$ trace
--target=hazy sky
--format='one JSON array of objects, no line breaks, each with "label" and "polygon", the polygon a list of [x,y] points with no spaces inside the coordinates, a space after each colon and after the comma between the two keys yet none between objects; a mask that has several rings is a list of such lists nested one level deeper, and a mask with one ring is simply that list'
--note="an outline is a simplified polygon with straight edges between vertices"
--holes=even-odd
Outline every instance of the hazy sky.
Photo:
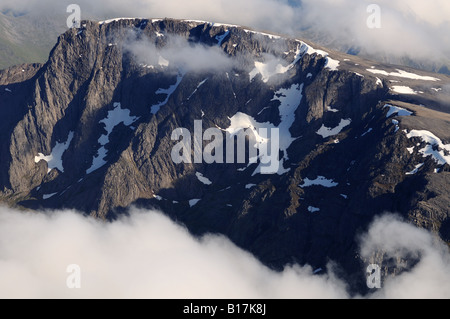
[{"label": "hazy sky", "polygon": [[[124,17],[163,17],[197,19],[243,25],[265,30],[289,34],[298,35],[300,30],[307,30],[323,42],[342,43],[342,46],[352,46],[361,47],[369,53],[381,53],[386,55],[401,56],[408,55],[421,59],[447,60],[450,55],[450,1],[446,0],[318,0],[217,0],[134,0],[133,5],[119,0],[100,0],[96,1],[84,0],[73,1],[65,0],[1,0],[0,9],[13,8],[20,11],[43,12],[55,11],[64,13],[68,3],[76,3],[80,5],[84,17],[95,16],[101,18]],[[381,28],[372,29],[367,27],[367,20],[373,12],[367,12],[368,4],[377,4],[381,10]]]}]

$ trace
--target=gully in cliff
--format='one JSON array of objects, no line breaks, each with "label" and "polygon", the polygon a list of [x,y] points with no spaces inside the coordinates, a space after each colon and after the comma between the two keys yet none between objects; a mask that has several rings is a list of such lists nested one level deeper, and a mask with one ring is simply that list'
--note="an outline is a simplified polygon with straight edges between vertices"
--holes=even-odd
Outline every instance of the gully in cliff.
[{"label": "gully in cliff", "polygon": [[[216,163],[221,164],[225,163],[229,164],[236,163],[242,164],[246,163],[246,149],[247,139],[249,142],[248,152],[249,156],[248,159],[249,165],[256,163],[259,159],[260,165],[257,170],[262,174],[274,174],[278,172],[280,165],[279,155],[280,143],[279,129],[272,127],[256,127],[252,125],[233,127],[231,126],[225,130],[217,127],[208,129],[203,132],[201,119],[194,121],[194,136],[193,141],[190,131],[185,128],[177,128],[172,133],[171,140],[179,142],[172,148],[171,157],[175,164],[186,163],[202,163],[203,161],[208,164]],[[204,141],[211,141],[202,150],[202,146]],[[237,151],[235,157],[235,142]]]}]

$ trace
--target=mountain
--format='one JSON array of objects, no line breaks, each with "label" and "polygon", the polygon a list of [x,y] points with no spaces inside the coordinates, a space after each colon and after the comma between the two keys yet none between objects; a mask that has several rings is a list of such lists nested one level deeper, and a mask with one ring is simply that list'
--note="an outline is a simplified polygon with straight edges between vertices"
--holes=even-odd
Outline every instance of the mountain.
[{"label": "mountain", "polygon": [[[0,71],[0,153],[0,199],[4,204],[26,210],[73,209],[100,219],[113,220],[132,206],[160,209],[173,219],[186,225],[193,234],[218,233],[225,235],[272,268],[280,269],[291,263],[310,264],[320,273],[331,259],[341,266],[356,292],[365,288],[364,274],[359,270],[369,262],[358,255],[357,238],[376,217],[388,211],[400,214],[417,226],[431,230],[450,243],[449,195],[450,167],[450,80],[448,76],[380,63],[332,51],[304,41],[233,26],[199,21],[163,19],[116,19],[102,22],[83,21],[81,29],[71,29],[60,36],[46,64],[23,64]],[[226,132],[235,134],[250,128],[243,164],[233,155],[228,163],[219,163],[231,150],[223,145],[230,137]],[[279,133],[278,147],[267,162],[263,156],[252,162],[251,145],[272,146],[277,140]],[[381,251],[370,259],[384,265],[386,274],[394,272]],[[214,133],[214,153],[211,147],[212,137],[196,140],[197,133],[207,132]],[[179,134],[190,132],[193,143],[180,144]],[[276,164],[275,169],[267,172],[267,163]],[[222,145],[216,131],[224,133]],[[269,129],[272,135],[264,135],[264,128]],[[209,164],[207,155],[216,159]]]}]

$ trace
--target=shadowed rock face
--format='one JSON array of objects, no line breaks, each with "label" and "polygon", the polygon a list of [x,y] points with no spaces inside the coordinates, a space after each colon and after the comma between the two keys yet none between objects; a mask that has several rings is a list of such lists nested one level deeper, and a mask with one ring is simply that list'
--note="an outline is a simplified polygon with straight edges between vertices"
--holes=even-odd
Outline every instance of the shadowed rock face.
[{"label": "shadowed rock face", "polygon": [[[99,218],[112,219],[131,205],[160,208],[167,214],[186,225],[192,233],[218,232],[226,235],[237,244],[253,253],[266,264],[277,269],[294,262],[323,267],[331,260],[338,262],[348,274],[361,279],[362,274],[356,272],[362,262],[356,254],[356,236],[367,227],[373,217],[387,211],[398,212],[419,226],[431,229],[445,239],[449,238],[449,165],[421,152],[427,145],[445,158],[449,156],[448,116],[450,80],[447,76],[402,69],[417,75],[417,79],[394,76],[398,68],[332,52],[319,51],[301,41],[256,32],[238,27],[190,21],[126,19],[103,23],[84,21],[81,29],[73,29],[60,36],[45,65],[21,65],[0,72],[0,198],[6,204],[27,209],[72,208]],[[238,111],[251,117],[258,123],[268,123],[287,132],[281,139],[293,138],[286,151],[281,153],[283,174],[253,174],[258,164],[174,163],[170,154],[177,141],[171,141],[171,133],[178,128],[185,128],[194,134],[194,120],[203,120],[203,128],[228,128]],[[430,131],[442,144],[428,144],[419,136],[407,135],[414,130]],[[417,94],[396,93],[394,86],[408,87]],[[413,112],[407,118],[396,106]],[[198,172],[211,183],[202,182]]]}]

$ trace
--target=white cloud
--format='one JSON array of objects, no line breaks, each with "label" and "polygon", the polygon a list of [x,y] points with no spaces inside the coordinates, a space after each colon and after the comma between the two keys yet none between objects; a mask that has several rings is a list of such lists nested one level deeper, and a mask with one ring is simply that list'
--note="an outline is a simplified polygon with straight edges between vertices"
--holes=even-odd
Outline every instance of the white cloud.
[{"label": "white cloud", "polygon": [[[112,223],[105,223],[70,211],[47,213],[24,213],[2,208],[0,214],[0,298],[221,298],[348,298],[347,285],[330,270],[329,275],[314,275],[311,267],[289,266],[282,272],[275,272],[264,266],[251,255],[238,248],[222,236],[209,235],[199,239],[193,238],[183,226],[174,223],[159,212],[132,210],[130,217],[124,217]],[[419,249],[424,258],[413,270],[386,283],[386,287],[376,297],[432,296],[450,297],[448,251],[437,249],[428,233],[389,217],[376,222],[364,240],[363,250],[385,247],[389,253],[397,248]],[[68,289],[66,281],[71,274],[66,272],[67,265],[80,265],[81,289]],[[390,240],[387,246],[384,237]]]},{"label": "white cloud", "polygon": [[370,54],[382,54],[386,60],[391,61],[406,56],[414,58],[433,60],[448,60],[450,49],[450,2],[443,0],[433,0],[425,2],[418,0],[380,0],[376,2],[381,10],[381,28],[369,29],[366,23],[371,13],[367,13],[367,6],[374,2],[370,0],[359,1],[351,0],[303,0],[303,18],[300,23],[303,28],[311,27],[317,39],[328,39],[323,42],[331,42],[349,46],[358,46]]},{"label": "white cloud", "polygon": [[[385,259],[393,258],[398,262],[397,266],[401,269],[402,263],[399,259],[407,257],[417,258],[420,261],[412,269],[396,277],[387,279],[382,290],[376,292],[372,297],[379,298],[450,298],[450,261],[449,248],[441,242],[436,236],[431,234],[427,231],[413,226],[403,221],[399,217],[392,215],[386,215],[381,218],[377,218],[366,235],[362,238],[361,255],[364,257],[368,257],[374,253],[382,251],[386,254]],[[404,269],[411,266],[407,264]]]},{"label": "white cloud", "polygon": [[143,39],[137,40],[132,37],[125,44],[125,49],[133,54],[134,58],[140,63],[156,67],[161,66],[166,66],[180,68],[186,71],[203,72],[207,71],[211,72],[215,72],[227,70],[231,70],[234,65],[237,65],[236,61],[230,58],[217,46],[210,47],[199,44],[191,44],[184,38],[172,35],[166,35],[167,44],[161,48],[157,48],[155,44],[148,39]]},{"label": "white cloud", "polygon": [[[1,298],[21,297],[28,298],[195,298],[274,298],[323,297],[335,298],[347,295],[341,283],[330,277],[313,277],[311,267],[289,267],[282,273],[276,273],[265,267],[249,254],[239,249],[224,237],[209,235],[199,240],[192,237],[184,227],[175,224],[161,214],[154,212],[134,211],[131,216],[108,224],[67,211],[48,214],[38,213],[20,213],[1,208],[0,217],[0,266]],[[81,289],[69,289],[65,283],[70,273],[66,273],[67,265],[78,264],[81,270]]]}]

